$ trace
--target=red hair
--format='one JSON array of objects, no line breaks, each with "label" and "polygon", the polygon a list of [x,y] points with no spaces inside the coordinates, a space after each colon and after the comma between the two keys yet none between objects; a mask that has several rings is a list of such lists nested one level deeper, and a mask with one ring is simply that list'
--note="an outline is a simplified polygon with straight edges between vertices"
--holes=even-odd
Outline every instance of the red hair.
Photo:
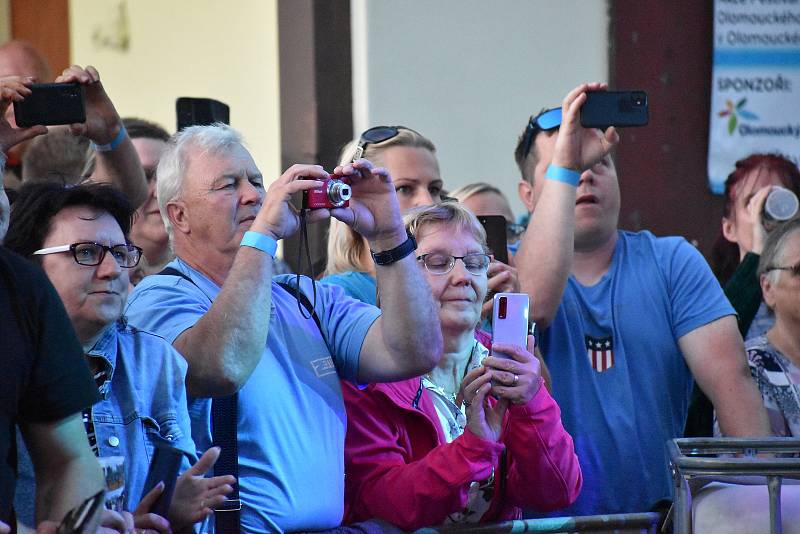
[{"label": "red hair", "polygon": [[[741,184],[745,177],[755,170],[774,173],[779,176],[784,186],[800,197],[800,170],[791,160],[779,154],[753,154],[736,162],[734,170],[729,175],[725,183],[723,213],[723,218],[731,218],[735,212],[733,208],[739,193]],[[738,245],[727,240],[720,230],[711,252],[711,265],[718,279],[724,285],[733,273],[741,260]]]}]

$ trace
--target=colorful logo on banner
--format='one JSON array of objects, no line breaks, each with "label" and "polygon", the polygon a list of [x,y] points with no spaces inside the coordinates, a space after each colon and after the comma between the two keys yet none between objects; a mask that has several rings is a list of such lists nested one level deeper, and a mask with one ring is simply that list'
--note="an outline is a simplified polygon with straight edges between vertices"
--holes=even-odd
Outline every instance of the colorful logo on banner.
[{"label": "colorful logo on banner", "polygon": [[733,136],[740,119],[740,117],[749,121],[754,121],[758,120],[758,116],[744,108],[747,102],[747,98],[741,98],[735,105],[731,100],[727,100],[726,105],[726,109],[718,113],[718,116],[723,117],[728,116],[728,133]]},{"label": "colorful logo on banner", "polygon": [[585,336],[587,354],[591,367],[598,372],[603,372],[611,368],[614,364],[613,342],[611,337],[601,338],[594,338],[590,336]]},{"label": "colorful logo on banner", "polygon": [[709,185],[714,193],[723,193],[725,179],[735,167],[735,162],[755,153],[779,153],[798,163],[800,159],[800,2],[765,2],[726,0],[714,0],[714,40],[708,166]]}]

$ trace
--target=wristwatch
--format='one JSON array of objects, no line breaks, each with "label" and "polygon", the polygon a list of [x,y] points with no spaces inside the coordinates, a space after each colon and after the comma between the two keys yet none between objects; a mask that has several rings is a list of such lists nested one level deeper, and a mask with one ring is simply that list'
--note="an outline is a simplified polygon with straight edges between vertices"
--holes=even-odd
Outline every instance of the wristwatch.
[{"label": "wristwatch", "polygon": [[378,265],[389,265],[398,261],[404,258],[413,252],[418,247],[414,237],[407,231],[407,235],[408,237],[406,241],[394,248],[381,252],[370,251],[374,262]]}]

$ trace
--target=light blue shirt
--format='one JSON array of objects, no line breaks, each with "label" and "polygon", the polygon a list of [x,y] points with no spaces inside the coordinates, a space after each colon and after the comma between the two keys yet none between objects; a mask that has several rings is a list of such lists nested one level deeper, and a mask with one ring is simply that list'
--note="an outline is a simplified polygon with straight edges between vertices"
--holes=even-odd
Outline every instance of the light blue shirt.
[{"label": "light blue shirt", "polygon": [[[296,299],[273,281],[268,338],[262,357],[248,380],[238,393],[238,439],[240,496],[243,506],[241,515],[242,531],[249,532],[311,530],[330,528],[340,525],[343,513],[344,483],[343,457],[346,417],[339,378],[356,381],[361,347],[369,329],[380,314],[378,309],[346,297],[341,288],[317,284],[315,308],[322,325],[322,334],[313,319],[302,316]],[[221,288],[207,278],[178,259],[168,264],[191,278],[191,282],[178,276],[155,275],[147,277],[138,285],[130,298],[127,313],[132,323],[156,331],[171,342],[193,325],[208,311]],[[210,401],[193,399],[190,409],[195,440],[200,451],[211,445],[210,419]],[[302,277],[301,288],[310,300],[314,300],[310,279]],[[293,283],[295,276],[285,275],[274,280]]]},{"label": "light blue shirt", "polygon": [[366,272],[354,271],[337,273],[322,278],[319,282],[341,286],[348,296],[365,303],[377,305],[377,283],[375,278]]},{"label": "light blue shirt", "polygon": [[564,427],[573,437],[584,478],[582,493],[574,504],[555,515],[582,515],[645,512],[659,500],[671,498],[671,480],[668,470],[667,440],[682,436],[692,384],[692,377],[677,342],[683,335],[734,312],[701,254],[681,237],[657,238],[648,232],[620,232],[608,272],[594,286],[584,286],[570,275],[559,307],[551,324],[541,335],[541,348],[552,377],[553,395],[561,409]]},{"label": "light blue shirt", "polygon": [[[173,347],[159,336],[128,326],[121,320],[108,327],[88,353],[89,359],[99,359],[99,368],[110,370],[110,377],[100,388],[102,399],[92,407],[92,416],[100,457],[121,456],[125,457],[125,480],[124,509],[132,512],[139,503],[156,442],[167,444],[187,453],[181,471],[185,471],[196,458],[185,388],[187,363]],[[29,459],[20,456],[20,482],[17,492],[33,495],[33,475]],[[32,523],[34,502],[21,503],[20,517]]]}]

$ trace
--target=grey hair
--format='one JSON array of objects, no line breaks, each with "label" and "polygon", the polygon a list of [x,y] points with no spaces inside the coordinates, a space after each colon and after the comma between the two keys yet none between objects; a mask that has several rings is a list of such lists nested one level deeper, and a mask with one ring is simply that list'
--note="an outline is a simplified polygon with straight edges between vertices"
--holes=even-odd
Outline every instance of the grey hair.
[{"label": "grey hair", "polygon": [[159,208],[164,224],[171,243],[173,239],[173,230],[167,212],[167,204],[173,200],[180,194],[189,164],[189,155],[192,149],[196,149],[206,153],[212,153],[217,154],[236,145],[244,146],[242,135],[238,131],[223,123],[218,122],[211,125],[185,127],[170,138],[167,146],[161,156],[157,169],[157,197]]},{"label": "grey hair", "polygon": [[407,231],[417,237],[422,229],[433,224],[442,224],[453,225],[457,230],[469,232],[482,247],[484,251],[488,253],[485,230],[474,214],[458,202],[446,201],[441,203],[428,206],[419,207],[408,211],[403,218]]},{"label": "grey hair", "polygon": [[773,268],[780,266],[784,259],[785,246],[787,242],[795,233],[800,232],[800,218],[795,218],[780,225],[769,234],[760,258],[757,273],[759,277],[764,276],[768,278],[772,283],[776,283],[779,275],[779,271]]}]

